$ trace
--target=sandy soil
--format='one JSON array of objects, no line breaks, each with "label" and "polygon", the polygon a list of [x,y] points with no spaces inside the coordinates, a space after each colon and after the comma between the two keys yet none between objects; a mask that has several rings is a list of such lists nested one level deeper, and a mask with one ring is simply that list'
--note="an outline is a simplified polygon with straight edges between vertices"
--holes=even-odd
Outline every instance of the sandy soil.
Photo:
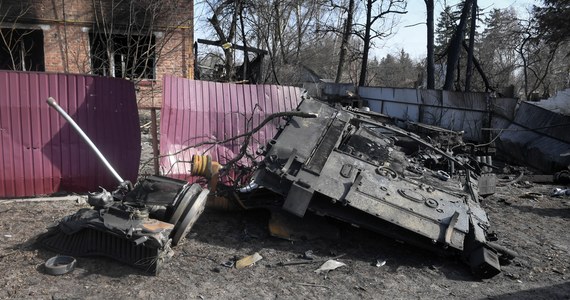
[{"label": "sandy soil", "polygon": [[[498,193],[486,199],[484,204],[499,238],[499,243],[517,251],[520,255],[509,265],[503,267],[503,272],[492,279],[478,280],[471,275],[466,265],[453,258],[443,258],[360,229],[333,222],[341,232],[340,239],[318,239],[292,242],[269,236],[267,228],[268,211],[219,211],[208,209],[199,220],[184,243],[174,248],[175,255],[158,276],[149,276],[136,269],[105,258],[78,258],[77,268],[71,273],[60,276],[44,274],[43,263],[56,254],[36,247],[33,239],[63,217],[86,205],[74,201],[0,202],[0,298],[53,299],[83,298],[90,299],[123,299],[127,298],[170,299],[176,298],[197,299],[242,298],[260,299],[279,298],[391,299],[430,298],[570,299],[570,198],[555,198],[547,196],[536,199],[520,198],[526,192],[547,194],[555,186],[537,185],[526,187],[512,186],[500,187]],[[318,261],[345,254],[339,260],[347,265],[325,274],[314,273],[321,263],[317,262],[299,265],[279,266],[280,262],[304,261],[300,256],[311,249]],[[227,268],[220,264],[226,261],[256,253],[263,255],[263,260],[245,269]],[[386,261],[385,265],[376,268],[377,261]]]}]

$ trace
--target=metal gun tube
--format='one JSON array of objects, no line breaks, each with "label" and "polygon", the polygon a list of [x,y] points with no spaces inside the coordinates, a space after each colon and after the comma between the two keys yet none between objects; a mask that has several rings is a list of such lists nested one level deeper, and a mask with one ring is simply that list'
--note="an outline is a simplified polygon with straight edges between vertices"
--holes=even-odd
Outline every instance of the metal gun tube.
[{"label": "metal gun tube", "polygon": [[60,113],[60,115],[68,121],[75,130],[97,155],[99,158],[113,175],[119,182],[119,184],[123,183],[124,181],[114,168],[111,165],[95,145],[85,133],[69,115],[57,104],[54,98],[50,97],[47,99],[47,103]]}]

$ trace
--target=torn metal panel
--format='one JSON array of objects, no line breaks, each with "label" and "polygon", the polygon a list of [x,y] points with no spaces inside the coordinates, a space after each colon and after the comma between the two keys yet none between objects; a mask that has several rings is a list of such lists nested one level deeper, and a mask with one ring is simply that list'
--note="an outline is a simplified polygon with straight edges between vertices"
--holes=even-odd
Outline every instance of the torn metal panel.
[{"label": "torn metal panel", "polygon": [[496,142],[498,148],[507,155],[503,157],[509,161],[515,161],[522,162],[526,165],[546,173],[554,173],[558,171],[563,170],[570,164],[570,156],[560,156],[570,148],[570,136],[567,132],[570,125],[570,117],[550,111],[526,102],[522,102],[516,111],[513,119],[505,119],[499,116],[494,117],[491,128],[484,129],[493,131],[493,134],[498,135]]},{"label": "torn metal panel", "polygon": [[[487,237],[492,235],[487,215],[480,206],[477,185],[477,177],[472,166],[423,140],[418,136],[401,129],[343,109],[337,109],[312,99],[305,99],[297,108],[302,112],[318,114],[318,118],[308,119],[293,117],[288,122],[266,146],[265,159],[255,175],[255,183],[284,197],[283,209],[301,217],[308,211],[332,217],[362,227],[368,228],[404,241],[443,253],[461,253],[477,276],[490,277],[500,272],[497,251],[487,245]],[[431,152],[447,161],[457,169],[455,173],[442,169],[428,169],[416,151],[423,150]]]}]

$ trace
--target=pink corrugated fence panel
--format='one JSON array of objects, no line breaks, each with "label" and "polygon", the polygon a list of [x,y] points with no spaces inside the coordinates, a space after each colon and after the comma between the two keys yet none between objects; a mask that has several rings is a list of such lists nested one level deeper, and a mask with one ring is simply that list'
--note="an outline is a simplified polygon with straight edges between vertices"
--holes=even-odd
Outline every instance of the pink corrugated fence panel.
[{"label": "pink corrugated fence panel", "polygon": [[[160,127],[160,136],[161,172],[170,176],[189,179],[190,162],[193,154],[210,154],[214,160],[223,164],[236,156],[240,149],[243,139],[239,139],[222,144],[212,145],[212,142],[218,142],[245,133],[260,124],[268,115],[278,112],[290,111],[296,108],[301,99],[301,90],[297,87],[291,87],[271,85],[247,85],[199,81],[169,76],[165,76],[163,84],[163,97]],[[264,145],[276,134],[279,120],[275,119],[254,135],[247,152],[254,155],[259,146]],[[243,158],[242,163],[247,165],[248,161]],[[206,144],[189,148],[202,143]]]},{"label": "pink corrugated fence panel", "polygon": [[77,122],[124,179],[136,180],[140,156],[140,130],[134,85],[126,80],[80,75],[0,71],[0,198],[19,197],[50,194],[59,191],[81,192],[94,191],[100,186],[114,189],[118,183],[87,145],[63,118],[45,102],[48,97],[53,97],[66,112]]}]

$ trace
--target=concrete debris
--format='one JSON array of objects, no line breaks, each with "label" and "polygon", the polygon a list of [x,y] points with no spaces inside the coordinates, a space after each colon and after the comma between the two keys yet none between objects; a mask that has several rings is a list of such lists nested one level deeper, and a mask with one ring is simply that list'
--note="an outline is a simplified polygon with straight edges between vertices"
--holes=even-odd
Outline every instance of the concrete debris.
[{"label": "concrete debris", "polygon": [[312,250],[308,250],[304,252],[301,256],[301,258],[309,260],[314,260],[315,258],[314,254]]}]

